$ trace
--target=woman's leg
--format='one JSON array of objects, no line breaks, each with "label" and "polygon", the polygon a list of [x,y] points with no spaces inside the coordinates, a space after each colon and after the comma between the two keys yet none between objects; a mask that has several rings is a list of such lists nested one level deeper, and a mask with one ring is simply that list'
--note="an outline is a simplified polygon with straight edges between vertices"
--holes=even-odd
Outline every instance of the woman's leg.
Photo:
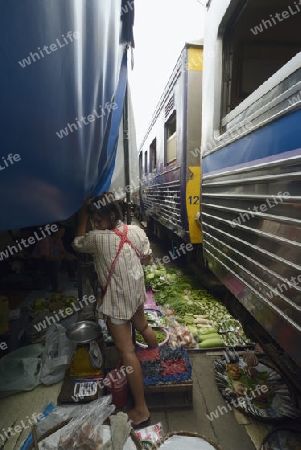
[{"label": "woman's leg", "polygon": [[156,336],[152,328],[148,326],[148,323],[144,315],[144,310],[143,306],[140,306],[136,312],[131,320],[134,326],[140,333],[144,338],[145,341],[149,347],[153,347],[154,348],[158,347],[158,343],[156,337]]},{"label": "woman's leg", "polygon": [[140,363],[136,355],[131,333],[131,323],[129,322],[123,324],[117,325],[111,322],[110,318],[107,318],[107,324],[110,332],[114,340],[115,346],[119,353],[125,367],[131,367],[131,373],[127,373],[127,378],[134,400],[135,405],[133,409],[128,412],[129,419],[137,424],[139,424],[149,418],[149,411],[146,404],[144,394],[143,379],[141,367]]}]

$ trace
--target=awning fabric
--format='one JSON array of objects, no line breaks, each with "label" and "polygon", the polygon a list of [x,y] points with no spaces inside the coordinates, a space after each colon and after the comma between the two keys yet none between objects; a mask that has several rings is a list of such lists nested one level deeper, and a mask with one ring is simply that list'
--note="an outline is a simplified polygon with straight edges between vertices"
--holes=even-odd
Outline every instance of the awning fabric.
[{"label": "awning fabric", "polygon": [[96,195],[110,186],[116,155],[118,135],[122,114],[127,78],[127,46],[133,43],[132,29],[134,13],[134,0],[112,0],[0,0],[0,59],[1,63],[0,78],[1,97],[0,110],[0,137],[1,141],[0,164],[1,212],[0,229],[4,230],[44,224],[64,220],[77,211],[88,194]]}]

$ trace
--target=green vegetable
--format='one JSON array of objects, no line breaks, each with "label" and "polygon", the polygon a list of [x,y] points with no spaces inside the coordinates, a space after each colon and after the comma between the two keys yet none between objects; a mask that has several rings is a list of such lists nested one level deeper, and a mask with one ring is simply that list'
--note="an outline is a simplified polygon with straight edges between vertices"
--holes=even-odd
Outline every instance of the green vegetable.
[{"label": "green vegetable", "polygon": [[219,337],[217,338],[207,339],[200,343],[200,348],[204,348],[219,347],[224,345],[223,342],[223,340]]},{"label": "green vegetable", "polygon": [[146,280],[150,280],[155,278],[155,274],[151,273],[146,275]]},{"label": "green vegetable", "polygon": [[[176,269],[172,269],[157,265],[144,267],[145,277],[145,283],[151,286],[157,304],[165,307],[173,311],[177,321],[182,324],[191,327],[198,325],[197,334],[193,328],[192,334],[199,336],[220,332],[225,332],[218,338],[226,345],[244,345],[247,340],[241,325],[238,320],[231,316],[224,304],[208,292],[201,286],[196,278]],[[232,327],[236,333],[227,333]],[[238,338],[239,334],[242,338]]]},{"label": "green vegetable", "polygon": [[217,329],[213,327],[210,327],[206,328],[199,328],[198,330],[198,334],[201,335],[206,335],[214,333],[217,333]]},{"label": "green vegetable", "polygon": [[193,336],[198,335],[198,330],[199,330],[196,326],[190,325],[188,325],[188,327],[190,331]]},{"label": "green vegetable", "polygon": [[205,334],[199,335],[199,338],[202,342],[208,339],[223,339],[216,333],[212,333],[208,334]]},{"label": "green vegetable", "polygon": [[[158,344],[159,344],[165,341],[166,338],[166,334],[162,331],[158,330],[154,330],[154,332],[155,332]],[[142,344],[147,345],[142,335],[138,332],[136,332],[136,342],[138,342]]]}]

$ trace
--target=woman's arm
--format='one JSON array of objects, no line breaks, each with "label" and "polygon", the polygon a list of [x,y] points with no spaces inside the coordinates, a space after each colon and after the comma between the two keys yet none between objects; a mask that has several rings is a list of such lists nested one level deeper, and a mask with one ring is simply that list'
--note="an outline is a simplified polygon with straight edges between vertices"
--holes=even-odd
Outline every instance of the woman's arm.
[{"label": "woman's arm", "polygon": [[85,202],[79,211],[79,215],[78,218],[79,220],[75,236],[76,237],[84,236],[86,234],[86,230],[89,217],[88,209],[87,208],[88,202]]},{"label": "woman's arm", "polygon": [[82,207],[79,211],[78,218],[78,224],[77,229],[75,234],[75,238],[72,245],[75,251],[82,253],[94,253],[96,248],[95,245],[95,239],[91,235],[86,233],[87,223],[89,219],[89,215],[87,207],[89,201],[86,201]]}]

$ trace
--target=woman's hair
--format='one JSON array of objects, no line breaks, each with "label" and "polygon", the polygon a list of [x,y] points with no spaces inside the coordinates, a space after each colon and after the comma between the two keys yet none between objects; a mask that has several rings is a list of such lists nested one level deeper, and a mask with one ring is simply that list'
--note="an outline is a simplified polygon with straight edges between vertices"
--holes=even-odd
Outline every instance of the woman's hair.
[{"label": "woman's hair", "polygon": [[[113,196],[111,202],[109,193],[105,193],[99,196],[98,196],[91,200],[91,202],[88,206],[88,210],[91,215],[95,215],[105,220],[111,221],[112,223],[112,227],[115,228],[116,222],[123,219],[121,210],[117,202],[113,200]],[[112,222],[111,217],[112,212],[114,214],[115,218]]]}]

